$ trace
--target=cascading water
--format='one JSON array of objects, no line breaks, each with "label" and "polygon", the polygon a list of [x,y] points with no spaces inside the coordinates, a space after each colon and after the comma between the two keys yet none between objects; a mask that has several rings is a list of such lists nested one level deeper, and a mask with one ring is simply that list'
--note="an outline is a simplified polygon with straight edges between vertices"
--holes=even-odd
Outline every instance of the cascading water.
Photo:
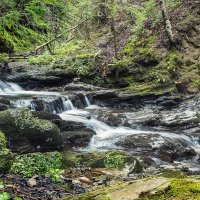
[{"label": "cascading water", "polygon": [[23,91],[23,90],[20,86],[16,84],[11,82],[12,83],[0,81],[0,94],[4,94],[5,92],[5,94],[10,92]]},{"label": "cascading water", "polygon": [[88,95],[84,95],[85,100],[87,107],[91,106],[91,104],[87,96]]},{"label": "cascading water", "polygon": [[[37,95],[42,97],[46,102],[45,105],[46,105],[45,109],[50,112],[55,113],[59,113],[60,117],[64,120],[70,121],[81,122],[85,124],[96,132],[96,135],[92,139],[86,150],[96,150],[103,149],[118,148],[114,145],[117,140],[128,135],[159,135],[164,138],[168,138],[174,141],[183,143],[189,147],[193,148],[196,152],[200,153],[200,146],[197,140],[184,135],[159,131],[150,131],[138,130],[125,127],[118,127],[116,128],[108,126],[106,123],[99,121],[91,116],[90,112],[83,110],[79,110],[74,107],[72,103],[67,96],[64,96],[59,93],[53,92],[24,91],[21,87],[14,83],[6,83],[0,80],[0,96],[9,95],[7,96],[17,95],[18,99],[12,102],[14,106],[20,108],[25,107],[29,107],[33,110],[35,110],[34,105],[31,105],[31,101],[33,96]],[[92,106],[89,101],[86,95],[85,100],[88,107]]]},{"label": "cascading water", "polygon": [[154,131],[134,130],[130,128],[126,127],[118,127],[116,128],[108,126],[106,123],[99,121],[94,118],[89,119],[85,117],[86,113],[80,111],[78,116],[76,112],[69,112],[67,111],[61,114],[60,115],[60,116],[63,120],[80,122],[85,124],[96,132],[96,134],[92,139],[88,147],[87,146],[87,150],[109,149],[118,148],[113,144],[116,142],[122,137],[130,135],[159,135],[165,138],[168,138],[173,140],[177,142],[180,142],[195,150],[198,153],[200,153],[200,146],[197,140],[197,139],[186,136],[185,135],[166,132]]}]

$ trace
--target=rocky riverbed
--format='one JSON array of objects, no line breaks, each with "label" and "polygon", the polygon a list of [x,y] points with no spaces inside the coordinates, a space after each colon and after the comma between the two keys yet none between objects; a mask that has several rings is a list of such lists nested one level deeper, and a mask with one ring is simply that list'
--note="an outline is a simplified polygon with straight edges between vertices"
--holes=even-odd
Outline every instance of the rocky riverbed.
[{"label": "rocky riverbed", "polygon": [[[200,119],[199,115],[200,101],[200,95],[185,95],[166,93],[161,95],[151,94],[143,96],[136,94],[123,93],[116,90],[109,90],[81,83],[74,80],[74,76],[63,72],[51,73],[46,71],[36,75],[31,69],[28,73],[21,68],[16,68],[15,73],[3,76],[0,82],[0,122],[1,138],[0,142],[1,156],[0,172],[13,174],[1,176],[3,192],[9,192],[13,198],[18,196],[24,199],[57,199],[68,195],[73,196],[78,191],[85,192],[103,185],[114,184],[123,181],[131,181],[165,172],[167,170],[176,170],[181,171],[188,175],[198,174],[200,170],[199,165],[200,141],[199,127]],[[46,163],[49,159],[45,152],[59,151],[62,156],[62,164],[53,163],[57,166],[52,172],[52,167],[43,169],[39,159]],[[35,186],[28,184],[30,178],[34,179]],[[45,195],[39,197],[37,192],[46,191]],[[57,177],[60,181],[57,186],[56,179],[52,181],[52,177]],[[27,175],[27,167],[31,169]],[[28,162],[24,161],[28,155]],[[57,168],[64,171],[55,171]],[[44,157],[40,157],[40,151]],[[49,87],[50,82],[54,84]]]}]

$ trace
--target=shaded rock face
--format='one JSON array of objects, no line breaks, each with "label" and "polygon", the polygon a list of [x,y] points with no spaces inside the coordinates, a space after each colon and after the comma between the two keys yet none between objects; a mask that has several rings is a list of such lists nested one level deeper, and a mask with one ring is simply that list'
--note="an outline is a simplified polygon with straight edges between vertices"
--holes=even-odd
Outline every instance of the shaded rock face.
[{"label": "shaded rock face", "polygon": [[172,96],[167,94],[163,96],[155,95],[149,95],[143,96],[139,95],[135,95],[127,93],[117,93],[113,91],[100,90],[95,92],[90,93],[90,94],[93,98],[94,105],[95,104],[99,104],[97,105],[112,107],[117,108],[121,107],[122,108],[137,108],[135,109],[141,108],[146,105],[152,105],[156,106],[160,109],[167,109],[177,107],[182,100],[182,98],[178,96]]},{"label": "shaded rock face", "polygon": [[38,150],[46,151],[54,149],[58,149],[62,147],[62,139],[58,127],[54,124],[49,121],[40,119],[33,116],[30,110],[26,109],[17,109],[15,110],[9,110],[0,112],[0,129],[4,132],[6,137],[8,140],[8,144],[12,151],[21,152],[29,152],[33,151]]},{"label": "shaded rock face", "polygon": [[9,169],[11,165],[13,160],[13,156],[9,149],[6,148],[6,139],[4,135],[1,131],[0,129],[0,173],[5,173],[8,169],[9,171]]},{"label": "shaded rock face", "polygon": [[31,109],[35,111],[46,111],[50,113],[60,113],[64,111],[64,103],[62,97],[58,97],[52,100],[46,101],[45,99],[37,97],[36,95],[34,98],[33,96],[31,103],[30,101],[31,107]]},{"label": "shaded rock face", "polygon": [[88,144],[93,136],[94,136],[95,133],[92,130],[88,129],[84,129],[86,130],[82,130],[78,131],[79,130],[74,131],[70,131],[62,132],[62,137],[64,142],[67,143],[71,144],[73,146],[80,145],[84,145],[84,146]]},{"label": "shaded rock face", "polygon": [[10,101],[4,98],[0,98],[0,111],[6,110],[10,108],[11,108],[11,104]]},{"label": "shaded rock face", "polygon": [[60,70],[61,71],[55,70],[53,70],[47,71],[41,67],[41,72],[39,73],[34,72],[36,71],[30,71],[19,73],[16,72],[6,77],[7,81],[19,83],[21,85],[26,89],[31,89],[42,88],[52,86],[50,87],[56,86],[60,86],[64,85],[68,83],[71,83],[76,76],[72,73]]},{"label": "shaded rock face", "polygon": [[91,91],[97,88],[93,87],[95,86],[79,83],[71,83],[64,86],[64,88],[65,91],[74,91],[72,92],[77,91]]},{"label": "shaded rock face", "polygon": [[194,150],[190,148],[186,148],[183,146],[179,144],[171,142],[166,142],[158,149],[157,150],[157,154],[160,159],[167,162],[173,162],[175,160],[186,158],[190,158],[197,155],[195,151]]},{"label": "shaded rock face", "polygon": [[41,119],[49,120],[53,123],[59,128],[61,132],[61,136],[64,143],[69,144],[73,146],[80,145],[86,145],[90,142],[91,138],[95,135],[95,132],[91,129],[87,128],[83,123],[78,122],[68,121],[63,120],[58,116],[60,115],[52,114],[47,112],[43,112],[33,112],[33,115],[40,118]]}]

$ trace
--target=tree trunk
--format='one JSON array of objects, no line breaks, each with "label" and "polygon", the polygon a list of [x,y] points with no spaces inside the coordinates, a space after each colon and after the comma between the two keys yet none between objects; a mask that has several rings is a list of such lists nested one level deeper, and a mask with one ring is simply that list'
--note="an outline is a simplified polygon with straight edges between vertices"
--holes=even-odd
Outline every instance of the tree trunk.
[{"label": "tree trunk", "polygon": [[162,15],[164,23],[166,33],[168,38],[170,42],[170,44],[173,44],[174,42],[174,37],[172,29],[171,22],[170,22],[166,7],[165,0],[160,0],[160,6],[162,13]]}]

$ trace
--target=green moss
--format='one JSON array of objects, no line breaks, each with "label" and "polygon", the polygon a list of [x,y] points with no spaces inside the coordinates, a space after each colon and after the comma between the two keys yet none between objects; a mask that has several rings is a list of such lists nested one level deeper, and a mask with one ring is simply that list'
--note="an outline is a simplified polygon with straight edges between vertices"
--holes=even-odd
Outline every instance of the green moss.
[{"label": "green moss", "polygon": [[161,175],[162,177],[171,178],[182,179],[187,177],[183,172],[179,171],[168,170],[166,171]]},{"label": "green moss", "polygon": [[4,135],[1,131],[0,129],[0,173],[5,173],[8,169],[9,171],[9,169],[11,165],[13,160],[13,156],[9,149],[6,148],[6,139]]},{"label": "green moss", "polygon": [[12,139],[18,139],[22,137],[27,139],[34,145],[43,145],[53,147],[59,146],[61,139],[60,132],[56,125],[55,125],[49,121],[45,120],[42,120],[33,116],[31,111],[28,109],[17,109],[15,110],[8,110],[0,112],[0,129],[4,132],[7,137],[12,137]]},{"label": "green moss", "polygon": [[144,34],[144,36],[140,38],[140,40],[137,39],[139,38],[132,37],[123,50],[126,56],[127,55],[131,56],[133,64],[133,65],[142,64],[155,63],[155,65],[158,61],[158,59],[155,52],[152,48],[155,42],[155,38],[152,36],[147,38]]},{"label": "green moss", "polygon": [[141,198],[139,199],[152,200],[157,200],[159,197],[159,200],[172,200],[170,199],[176,200],[195,199],[199,199],[200,197],[200,182],[190,179],[176,179],[172,180],[170,185],[167,189],[158,191],[155,195],[152,195],[148,197]]},{"label": "green moss", "polygon": [[45,0],[31,0],[26,2],[22,2],[19,6],[16,0],[12,0],[10,1],[4,1],[3,3],[4,9],[2,14],[0,14],[0,52],[15,52],[26,51],[35,49],[36,45],[40,44],[44,42],[46,37],[49,41],[49,33],[52,33],[53,20],[48,20],[52,15],[56,15],[57,19],[62,20],[65,13],[65,6],[63,2],[50,0],[49,1]]},{"label": "green moss", "polygon": [[126,165],[127,164],[131,166],[134,162],[136,166],[134,173],[139,173],[143,171],[143,167],[141,163],[134,157],[130,156],[127,156],[124,151],[120,151],[114,150],[116,151],[109,151],[105,153],[97,152],[87,153],[83,153],[79,154],[67,152],[66,155],[64,153],[65,166],[68,167],[75,167],[75,166],[80,164],[86,166],[94,168],[108,168],[113,169],[122,170]]}]

